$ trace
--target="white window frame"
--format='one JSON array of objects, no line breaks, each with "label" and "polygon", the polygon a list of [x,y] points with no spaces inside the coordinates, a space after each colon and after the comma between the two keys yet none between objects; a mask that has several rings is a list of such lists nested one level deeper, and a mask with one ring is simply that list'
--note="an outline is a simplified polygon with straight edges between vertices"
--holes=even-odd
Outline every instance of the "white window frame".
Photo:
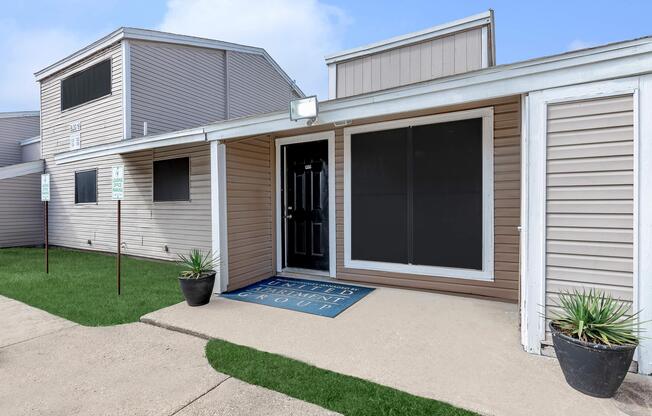
[{"label": "white window frame", "polygon": [[334,131],[324,131],[326,132],[315,133],[283,138],[275,139],[275,179],[276,187],[275,191],[276,207],[276,266],[277,272],[290,271],[304,271],[290,268],[283,268],[283,246],[282,229],[285,225],[283,218],[283,204],[281,200],[281,168],[281,147],[285,145],[292,144],[326,140],[328,144],[328,190],[329,194],[328,199],[329,225],[329,267],[328,276],[332,278],[336,278],[336,263],[337,259],[336,232],[337,221],[336,214],[336,184],[335,135]]},{"label": "white window frame", "polygon": [[522,178],[522,215],[523,223],[521,265],[521,339],[524,349],[531,353],[540,354],[542,343],[545,339],[545,317],[542,313],[546,300],[546,280],[545,276],[546,262],[546,190],[547,118],[548,106],[552,104],[606,98],[623,95],[633,95],[634,106],[634,190],[633,293],[634,297],[633,308],[637,311],[644,303],[639,300],[639,236],[640,232],[639,223],[639,135],[639,78],[626,78],[614,80],[590,83],[533,92],[528,95],[524,111],[523,135],[527,140],[523,150],[522,161],[523,165]]},{"label": "white window frame", "polygon": [[[477,109],[426,116],[352,127],[344,129],[344,267],[351,269],[359,269],[452,278],[488,281],[494,281],[494,205],[493,116],[493,107],[486,107]],[[354,260],[351,256],[351,135],[359,133],[368,132],[470,119],[482,118],[483,176],[483,192],[482,196],[483,204],[483,265],[482,270],[396,263],[361,260]]]}]

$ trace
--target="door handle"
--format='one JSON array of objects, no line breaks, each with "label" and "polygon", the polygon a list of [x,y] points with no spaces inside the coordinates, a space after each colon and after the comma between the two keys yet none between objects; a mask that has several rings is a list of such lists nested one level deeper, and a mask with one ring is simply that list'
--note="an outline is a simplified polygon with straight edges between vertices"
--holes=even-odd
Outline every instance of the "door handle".
[{"label": "door handle", "polygon": [[291,219],[292,218],[292,214],[289,214],[284,217],[287,219]]}]

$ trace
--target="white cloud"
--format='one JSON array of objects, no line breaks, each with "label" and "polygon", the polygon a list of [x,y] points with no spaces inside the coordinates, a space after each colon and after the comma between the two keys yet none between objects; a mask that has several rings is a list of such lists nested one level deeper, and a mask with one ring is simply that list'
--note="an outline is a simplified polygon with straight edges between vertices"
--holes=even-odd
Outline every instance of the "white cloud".
[{"label": "white cloud", "polygon": [[39,90],[33,74],[37,71],[69,54],[84,44],[84,40],[73,34],[64,30],[55,29],[30,31],[20,29],[10,22],[0,21],[0,49],[4,62],[0,63],[2,67],[0,71],[0,111],[39,110]]},{"label": "white cloud", "polygon": [[595,46],[595,43],[586,41],[579,39],[575,39],[569,44],[567,49],[570,51],[589,48]]},{"label": "white cloud", "polygon": [[322,100],[327,98],[327,71],[323,56],[341,49],[342,32],[351,20],[341,9],[315,0],[182,0],[170,0],[167,5],[167,12],[159,28],[164,31],[210,38],[265,48],[270,54],[307,95],[318,94]]}]

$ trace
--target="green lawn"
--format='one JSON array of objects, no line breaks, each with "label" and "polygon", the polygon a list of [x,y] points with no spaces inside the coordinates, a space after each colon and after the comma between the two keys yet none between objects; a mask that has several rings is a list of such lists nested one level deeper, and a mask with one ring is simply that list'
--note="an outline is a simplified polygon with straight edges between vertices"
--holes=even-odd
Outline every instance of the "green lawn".
[{"label": "green lawn", "polygon": [[467,416],[476,414],[438,401],[419,397],[391,388],[353,377],[318,368],[296,360],[219,340],[210,340],[206,347],[206,356],[213,367],[218,371],[252,384],[256,384],[346,415],[355,416],[403,415],[418,416],[424,415],[433,416]]},{"label": "green lawn", "polygon": [[89,252],[60,249],[50,249],[50,274],[44,274],[44,249],[28,248],[0,249],[0,250],[0,294],[26,303],[54,314],[87,326],[105,326],[138,321],[141,316],[147,313],[180,302],[183,298],[178,287],[177,276],[180,268],[172,263],[122,257],[122,294],[118,296],[116,290],[115,256]]}]

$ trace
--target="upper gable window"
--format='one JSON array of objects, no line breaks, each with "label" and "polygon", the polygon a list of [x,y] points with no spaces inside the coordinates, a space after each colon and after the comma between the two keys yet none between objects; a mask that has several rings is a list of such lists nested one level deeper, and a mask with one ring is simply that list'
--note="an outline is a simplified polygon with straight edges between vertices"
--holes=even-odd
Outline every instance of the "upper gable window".
[{"label": "upper gable window", "polygon": [[61,83],[61,109],[62,111],[111,94],[111,60],[108,59],[72,75],[65,79]]}]

